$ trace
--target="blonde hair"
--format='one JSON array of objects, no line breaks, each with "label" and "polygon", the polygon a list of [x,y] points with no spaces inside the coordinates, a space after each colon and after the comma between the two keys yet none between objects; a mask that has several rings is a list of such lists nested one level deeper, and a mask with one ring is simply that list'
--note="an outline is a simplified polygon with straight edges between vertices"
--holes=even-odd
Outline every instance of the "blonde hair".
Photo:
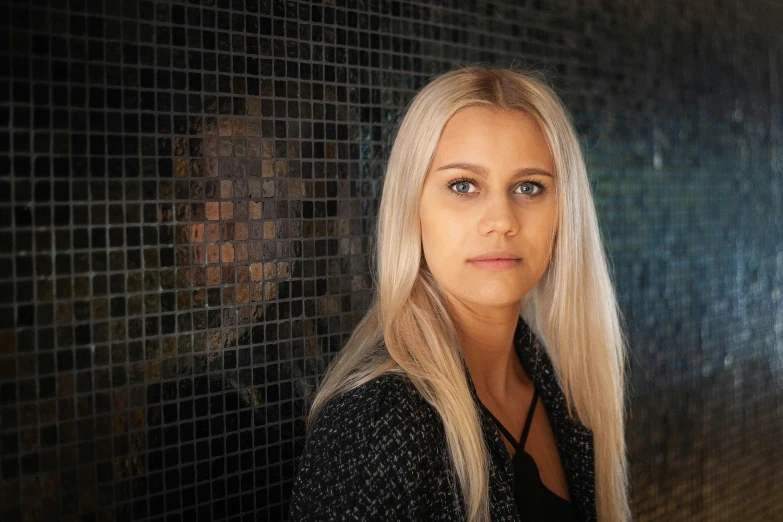
[{"label": "blonde hair", "polygon": [[317,390],[306,423],[308,433],[320,408],[331,398],[386,373],[404,373],[441,416],[451,458],[471,522],[489,522],[488,454],[477,411],[464,373],[460,343],[442,291],[423,262],[419,216],[420,193],[442,130],[455,111],[471,105],[523,111],[537,121],[551,149],[557,183],[559,223],[551,261],[540,281],[520,302],[520,314],[546,349],[566,398],[570,416],[576,411],[581,422],[594,432],[597,519],[608,522],[623,522],[630,519],[625,435],[625,383],[626,343],[620,324],[620,315],[603,247],[585,164],[573,124],[560,99],[543,81],[511,69],[470,66],[449,71],[432,80],[413,98],[400,125],[389,157],[377,223],[377,245],[372,257],[375,292],[369,309],[327,371]]}]

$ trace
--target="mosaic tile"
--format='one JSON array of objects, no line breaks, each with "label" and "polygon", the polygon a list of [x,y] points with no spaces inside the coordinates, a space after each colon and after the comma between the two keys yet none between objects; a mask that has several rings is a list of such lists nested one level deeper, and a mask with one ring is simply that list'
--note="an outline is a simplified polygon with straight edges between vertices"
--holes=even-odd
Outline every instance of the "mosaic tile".
[{"label": "mosaic tile", "polygon": [[453,2],[246,0],[54,0],[47,3],[0,0],[0,189],[0,520],[287,520],[290,490],[304,440],[305,388],[314,386],[368,306],[372,284],[367,260],[390,141],[406,103],[432,77],[454,66],[476,62],[540,70],[562,96],[580,134],[631,348],[628,436],[634,520],[774,520],[783,509],[783,253],[783,191],[780,24],[783,10],[778,4],[601,2]]}]

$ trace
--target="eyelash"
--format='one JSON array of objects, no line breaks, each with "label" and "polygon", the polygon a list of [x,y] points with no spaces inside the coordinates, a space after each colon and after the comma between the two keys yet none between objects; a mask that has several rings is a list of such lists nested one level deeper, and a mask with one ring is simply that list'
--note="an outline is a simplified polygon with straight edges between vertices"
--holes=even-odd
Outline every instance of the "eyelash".
[{"label": "eyelash", "polygon": [[[539,189],[537,193],[533,194],[521,194],[533,198],[543,195],[547,189],[544,185],[539,182],[532,180],[525,180],[518,185],[530,184],[535,186]],[[462,183],[469,183],[475,185],[476,183],[474,179],[470,178],[461,178],[450,181],[447,185],[450,190],[457,184]],[[465,197],[470,195],[472,193],[461,193],[451,190],[453,193],[459,197]]]}]

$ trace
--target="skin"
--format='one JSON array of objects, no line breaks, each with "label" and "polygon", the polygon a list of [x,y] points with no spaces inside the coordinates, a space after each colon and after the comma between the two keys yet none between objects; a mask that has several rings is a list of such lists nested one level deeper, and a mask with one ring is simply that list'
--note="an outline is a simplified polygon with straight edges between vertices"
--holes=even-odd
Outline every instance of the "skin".
[{"label": "skin", "polygon": [[[547,143],[537,123],[525,113],[484,107],[466,107],[456,112],[445,125],[425,179],[420,204],[420,221],[424,261],[445,293],[461,338],[464,358],[480,399],[511,432],[520,435],[534,388],[512,348],[521,298],[540,281],[550,261],[553,249],[552,242],[558,223],[553,160]],[[556,447],[543,405],[539,400],[525,449],[536,460],[545,486],[567,499],[568,491]],[[502,270],[488,270],[478,267],[471,259],[491,250],[509,250],[522,259],[514,267]],[[473,164],[484,168],[483,174],[463,168],[444,168],[455,163]],[[521,169],[528,169],[522,177],[514,176]],[[509,452],[513,454],[513,447],[506,441]]]}]

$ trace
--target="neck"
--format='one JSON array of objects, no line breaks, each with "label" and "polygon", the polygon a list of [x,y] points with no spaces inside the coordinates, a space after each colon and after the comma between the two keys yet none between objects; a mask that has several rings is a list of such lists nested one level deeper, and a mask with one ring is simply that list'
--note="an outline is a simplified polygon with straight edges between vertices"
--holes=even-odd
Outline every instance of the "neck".
[{"label": "neck", "polygon": [[481,395],[488,395],[500,402],[509,395],[515,384],[525,380],[523,371],[514,349],[513,339],[519,316],[519,308],[517,304],[503,308],[494,308],[489,311],[477,311],[473,309],[458,308],[453,313],[462,348],[464,360],[477,391]]}]

